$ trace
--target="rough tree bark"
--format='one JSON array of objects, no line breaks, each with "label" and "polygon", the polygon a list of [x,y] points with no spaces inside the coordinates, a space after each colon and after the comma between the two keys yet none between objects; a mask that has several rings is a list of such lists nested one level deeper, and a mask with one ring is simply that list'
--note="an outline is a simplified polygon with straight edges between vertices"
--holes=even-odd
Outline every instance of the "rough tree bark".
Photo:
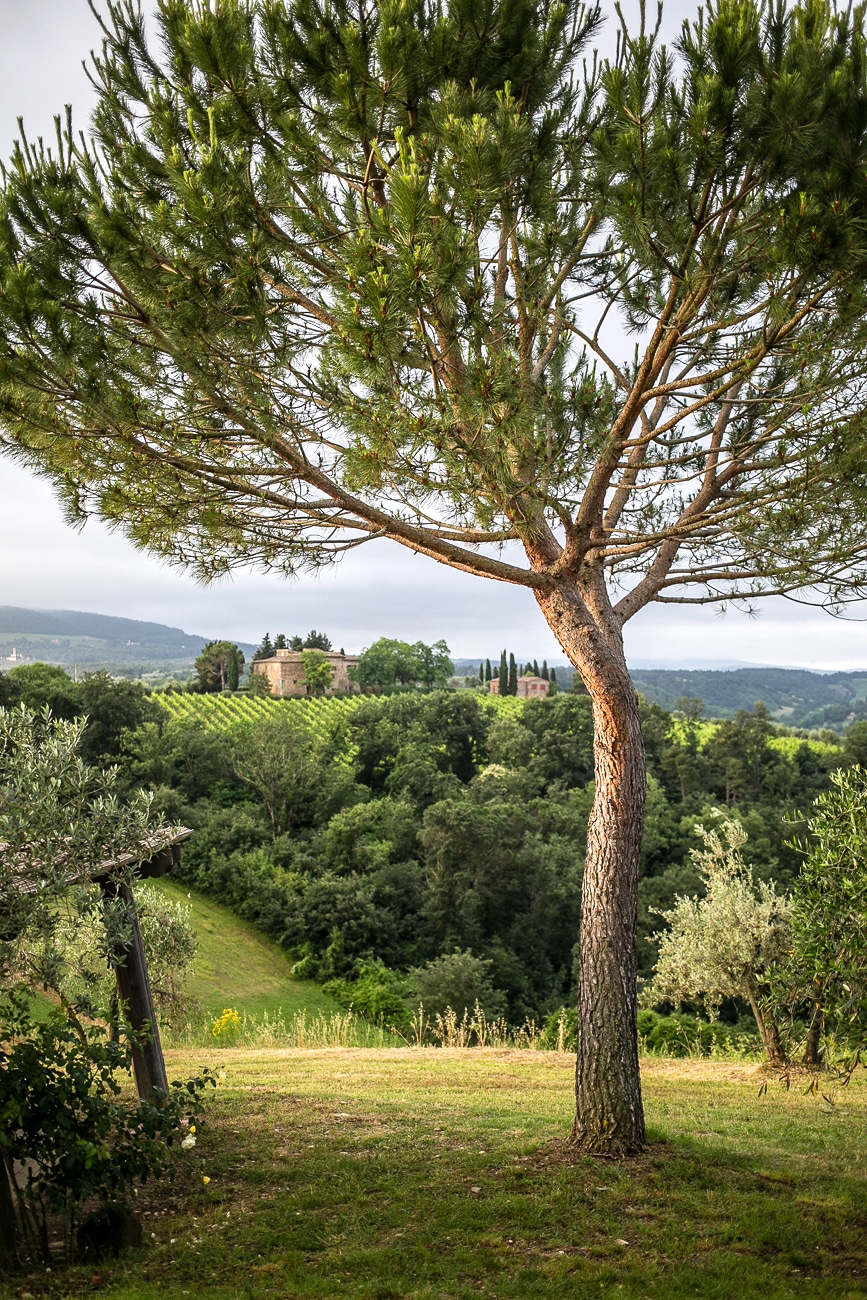
[{"label": "rough tree bark", "polygon": [[576,1114],[571,1141],[590,1155],[625,1156],[645,1149],[645,1131],[637,1047],[637,980],[635,938],[639,865],[646,786],[646,767],[637,696],[626,666],[620,624],[599,588],[582,599],[576,591],[562,590],[537,597],[545,617],[581,677],[591,698],[594,724],[595,798],[589,822],[583,883],[579,951],[576,1087]]}]

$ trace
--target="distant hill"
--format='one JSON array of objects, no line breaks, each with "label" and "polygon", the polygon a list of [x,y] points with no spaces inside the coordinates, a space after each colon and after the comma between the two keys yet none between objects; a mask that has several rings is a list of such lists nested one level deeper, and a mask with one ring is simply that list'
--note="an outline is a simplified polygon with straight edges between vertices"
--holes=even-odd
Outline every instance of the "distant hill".
[{"label": "distant hill", "polygon": [[708,670],[632,670],[631,674],[637,688],[649,700],[669,710],[675,707],[679,698],[689,696],[704,700],[706,717],[730,718],[738,709],[750,709],[760,700],[778,721],[790,726],[810,728],[839,728],[851,721],[867,718],[867,669],[857,672],[818,673],[800,669],[746,667],[730,671]]},{"label": "distant hill", "polygon": [[[10,606],[0,606],[0,669],[13,667],[10,657],[14,652],[26,661],[39,661],[90,670],[101,668],[135,674],[161,668],[172,670],[190,669],[209,638],[161,624],[86,612],[63,610],[34,610]],[[242,648],[249,658],[255,647],[244,644]]]},{"label": "distant hill", "polygon": [[[751,710],[758,701],[762,702],[777,721],[789,726],[810,729],[830,728],[839,730],[855,720],[867,719],[867,670],[831,673],[750,665],[730,668],[665,669],[631,667],[630,672],[637,689],[650,701],[671,711],[682,697],[695,697],[703,700],[705,717],[730,718],[739,710]],[[456,676],[477,674],[479,660],[455,659]],[[557,677],[562,688],[569,689],[572,682],[572,666],[556,663]],[[495,673],[500,661],[491,660]]]}]

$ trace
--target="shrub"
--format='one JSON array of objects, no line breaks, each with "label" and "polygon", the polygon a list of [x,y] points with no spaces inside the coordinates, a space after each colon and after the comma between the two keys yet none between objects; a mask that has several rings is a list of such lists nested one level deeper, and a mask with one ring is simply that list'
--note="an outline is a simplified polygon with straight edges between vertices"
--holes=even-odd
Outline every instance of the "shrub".
[{"label": "shrub", "polygon": [[671,910],[658,912],[671,928],[653,936],[660,947],[653,980],[641,994],[643,1003],[694,1003],[703,1006],[714,1019],[724,998],[743,997],[750,1005],[770,1063],[779,1065],[785,1057],[773,1006],[768,1003],[769,973],[792,947],[791,901],[770,883],[755,880],[741,853],[747,837],[742,825],[726,818],[718,829],[696,828],[706,847],[691,852],[694,864],[699,868],[706,895],[702,898],[679,897]]},{"label": "shrub", "polygon": [[199,1114],[201,1090],[215,1079],[206,1071],[185,1083],[174,1083],[167,1098],[135,1104],[124,1101],[118,1075],[130,1070],[131,1046],[110,1041],[99,1026],[84,1030],[55,1015],[40,1023],[32,1018],[23,999],[14,998],[0,1006],[0,1170],[7,1211],[14,1186],[13,1161],[27,1163],[28,1176],[18,1201],[18,1230],[2,1215],[7,1255],[17,1253],[19,1262],[49,1258],[48,1213],[60,1214],[68,1243],[84,1202],[95,1197],[104,1205],[121,1201],[136,1183],[174,1174],[174,1151],[191,1144],[189,1122]]},{"label": "shrub", "polygon": [[472,1014],[477,1005],[488,1020],[494,1020],[504,1015],[507,1000],[502,991],[494,987],[491,977],[492,961],[474,956],[470,951],[455,951],[428,962],[426,966],[413,969],[408,973],[413,1005],[423,1004],[425,1011],[430,1017],[443,1016],[452,1009],[459,1017]]},{"label": "shrub", "polygon": [[575,1051],[577,1046],[576,1038],[577,1028],[577,1007],[562,1007],[548,1014],[539,1037],[539,1046],[546,1050],[569,1051]]},{"label": "shrub", "polygon": [[356,978],[340,978],[331,980],[324,985],[324,992],[332,996],[343,1006],[354,1011],[366,1019],[402,1031],[409,1027],[410,1015],[407,1005],[408,985],[407,978],[388,968],[380,961],[358,962]]},{"label": "shrub", "polygon": [[638,1031],[641,1044],[645,1052],[677,1057],[694,1056],[708,1056],[716,1053],[729,1054],[753,1053],[760,1051],[761,1043],[751,1017],[743,1017],[734,1026],[720,1021],[707,1022],[686,1014],[678,1013],[663,1015],[647,1009],[638,1011]]}]

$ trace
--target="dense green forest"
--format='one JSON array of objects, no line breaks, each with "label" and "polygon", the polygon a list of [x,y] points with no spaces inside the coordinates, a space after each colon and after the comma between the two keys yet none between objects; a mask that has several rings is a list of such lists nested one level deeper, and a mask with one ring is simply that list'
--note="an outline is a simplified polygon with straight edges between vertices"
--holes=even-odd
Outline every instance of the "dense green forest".
[{"label": "dense green forest", "polygon": [[[285,701],[227,725],[220,698],[212,696],[212,712],[171,717],[172,699],[97,673],[76,684],[61,669],[36,664],[0,677],[0,701],[47,705],[62,716],[90,715],[84,755],[89,761],[117,761],[126,787],[148,786],[165,815],[196,830],[179,870],[180,877],[272,935],[296,961],[298,974],[315,978],[368,1014],[396,1015],[410,989],[421,990],[431,1008],[464,997],[517,1024],[570,1002],[579,914],[583,848],[592,796],[591,713],[588,697],[565,693],[548,700],[495,700],[470,691],[423,691],[342,701]],[[656,956],[648,937],[661,924],[652,911],[701,888],[689,851],[696,846],[695,828],[722,807],[741,821],[749,834],[746,856],[759,877],[791,885],[800,859],[788,843],[798,829],[796,817],[827,785],[830,770],[867,757],[867,724],[855,724],[841,741],[832,733],[808,736],[775,725],[762,705],[713,725],[701,718],[699,704],[684,700],[676,717],[654,704],[642,703],[642,717],[649,768],[639,916],[639,970],[646,979]]]}]

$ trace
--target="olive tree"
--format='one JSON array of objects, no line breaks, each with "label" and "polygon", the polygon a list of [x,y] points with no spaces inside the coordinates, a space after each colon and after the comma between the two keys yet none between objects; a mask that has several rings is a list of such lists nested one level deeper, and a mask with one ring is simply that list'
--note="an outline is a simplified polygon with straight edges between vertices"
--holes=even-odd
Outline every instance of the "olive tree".
[{"label": "olive tree", "polygon": [[91,881],[101,865],[110,870],[120,879],[128,879],[138,862],[152,857],[164,841],[172,842],[170,831],[153,814],[151,797],[140,791],[127,801],[118,798],[116,769],[88,765],[78,752],[86,721],[53,718],[47,709],[40,714],[21,706],[0,713],[0,991],[45,984],[63,997],[68,989],[65,932],[77,928],[99,908]]},{"label": "olive tree", "polygon": [[807,1008],[808,1025],[804,1057],[806,1065],[820,1064],[822,1032],[829,1029],[839,1050],[853,1052],[867,1046],[867,771],[860,767],[831,773],[832,788],[817,798],[806,820],[810,838],[801,847],[806,856],[793,889],[791,920],[793,940],[791,958],[780,965],[773,982],[775,997],[788,1007],[793,1018]]},{"label": "olive tree", "polygon": [[695,827],[705,846],[690,853],[700,872],[705,894],[701,897],[679,897],[669,911],[656,910],[668,927],[651,937],[660,947],[653,980],[642,992],[642,1000],[648,1007],[660,1002],[701,1003],[716,1020],[723,999],[740,997],[749,1002],[769,1064],[782,1065],[786,1057],[768,995],[776,966],[786,961],[792,946],[791,902],[785,895],[778,894],[772,882],[755,881],[740,852],[748,837],[738,822],[725,819],[718,828]]},{"label": "olive tree", "polygon": [[653,29],[622,30],[613,59],[588,57],[602,17],[597,7],[523,0],[158,0],[153,44],[133,0],[106,0],[103,44],[91,67],[98,98],[90,134],[77,135],[68,117],[51,148],[22,139],[5,173],[0,210],[0,416],[10,453],[56,483],[72,519],[96,512],[143,546],[208,578],[250,563],[291,575],[332,562],[350,548],[383,539],[465,572],[526,589],[571,661],[594,704],[596,792],[588,839],[580,938],[575,1143],[589,1152],[630,1153],[645,1142],[637,1053],[634,929],[645,778],[637,699],[624,660],[623,626],[651,601],[721,602],[811,590],[833,605],[862,592],[867,534],[864,458],[867,78],[861,14],[820,1],[710,0],[668,50]]},{"label": "olive tree", "polygon": [[[123,1050],[100,1044],[98,1030],[88,1035],[81,1012],[95,1014],[93,980],[82,983],[83,966],[106,972],[105,957],[117,957],[117,943],[125,941],[126,917],[118,907],[105,916],[91,878],[100,871],[125,884],[136,866],[172,840],[172,832],[153,815],[150,797],[141,792],[122,802],[116,790],[117,769],[89,766],[79,752],[85,719],[68,720],[19,706],[0,710],[0,1114],[0,1267],[5,1273],[16,1266],[22,1249],[20,1227],[27,1227],[26,1199],[46,1186],[66,1190],[65,1208],[95,1191],[127,1186],[139,1172],[129,1173],[141,1155],[145,1174],[164,1167],[149,1143],[155,1132],[177,1130],[182,1110],[169,1106],[165,1120],[148,1124],[147,1103],[134,1117],[148,1128],[148,1136],[141,1128],[112,1156],[106,1146],[106,1135],[122,1127],[119,1107],[105,1105],[106,1095],[119,1090],[112,1073],[128,1062]],[[24,995],[39,986],[58,995],[64,1014],[56,1022],[37,1025],[28,1016]],[[92,933],[92,962],[82,962],[68,939],[85,925]],[[18,1195],[13,1172],[16,1158],[32,1168],[26,1188]]]}]

